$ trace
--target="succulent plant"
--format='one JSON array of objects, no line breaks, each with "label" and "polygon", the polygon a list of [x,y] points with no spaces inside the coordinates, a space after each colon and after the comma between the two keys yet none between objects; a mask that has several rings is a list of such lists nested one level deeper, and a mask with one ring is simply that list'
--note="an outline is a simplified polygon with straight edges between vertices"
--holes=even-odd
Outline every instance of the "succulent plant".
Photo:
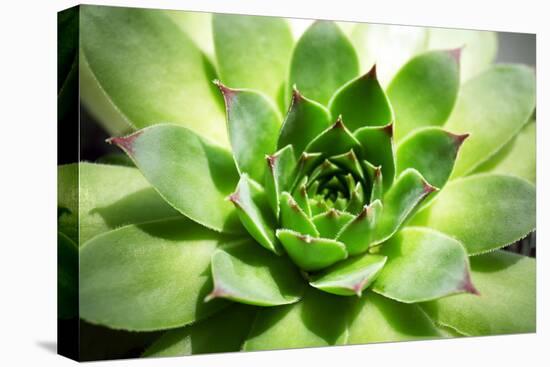
[{"label": "succulent plant", "polygon": [[[528,332],[535,331],[535,259],[499,250],[529,235],[535,229],[534,140],[535,81],[533,71],[522,65],[490,65],[496,44],[494,33],[405,28],[415,39],[399,46],[409,54],[399,63],[369,45],[375,35],[395,49],[400,39],[385,26],[354,24],[346,33],[336,22],[314,21],[295,42],[285,19],[86,6],[80,7],[80,76],[84,104],[113,136],[108,142],[121,148],[133,162],[128,165],[84,163],[60,166],[60,250],[80,259],[79,314],[84,321],[110,329],[144,333],[158,339],[148,346],[144,356],[177,355],[227,351],[273,349]],[[389,69],[382,63],[389,58],[393,63]],[[370,60],[380,57],[375,67]]]}]

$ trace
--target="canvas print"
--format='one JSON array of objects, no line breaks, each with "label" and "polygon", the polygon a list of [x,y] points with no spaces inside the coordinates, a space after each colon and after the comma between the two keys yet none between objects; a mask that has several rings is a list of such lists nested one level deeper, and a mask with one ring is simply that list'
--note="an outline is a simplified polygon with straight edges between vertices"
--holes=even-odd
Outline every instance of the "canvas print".
[{"label": "canvas print", "polygon": [[509,49],[505,41],[514,36],[521,47],[534,42],[534,35],[504,35],[495,32],[226,14],[84,5],[59,12],[58,115],[59,147],[58,185],[58,352],[78,360],[176,356],[209,353],[254,351],[536,332],[535,253],[536,192],[535,187],[535,49]]}]

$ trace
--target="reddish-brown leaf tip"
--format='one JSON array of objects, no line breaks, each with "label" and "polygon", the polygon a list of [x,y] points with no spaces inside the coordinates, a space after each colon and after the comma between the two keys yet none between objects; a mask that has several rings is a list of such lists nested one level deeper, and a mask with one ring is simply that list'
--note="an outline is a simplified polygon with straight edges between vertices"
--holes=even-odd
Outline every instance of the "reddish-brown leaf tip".
[{"label": "reddish-brown leaf tip", "polygon": [[232,101],[234,97],[237,93],[237,90],[230,88],[226,86],[217,79],[216,78],[213,82],[218,88],[222,94],[224,98],[226,105],[226,107],[229,107],[230,102]]},{"label": "reddish-brown leaf tip", "polygon": [[238,190],[232,193],[228,196],[227,195],[227,200],[228,200],[234,204],[235,206],[239,206],[240,200],[240,198]]},{"label": "reddish-brown leaf tip", "polygon": [[228,296],[228,294],[226,291],[219,287],[214,287],[214,289],[204,298],[204,302],[208,302],[214,299],[218,298],[222,298]]},{"label": "reddish-brown leaf tip", "polygon": [[461,290],[474,295],[480,296],[480,292],[477,290],[472,282],[470,273],[469,268],[470,267],[466,266],[466,270],[463,282],[461,288]]},{"label": "reddish-brown leaf tip", "polygon": [[337,129],[336,128],[340,129],[344,129],[345,127],[342,119],[342,115],[340,114],[337,119],[336,121],[332,126],[333,129]]},{"label": "reddish-brown leaf tip", "polygon": [[135,141],[142,133],[142,131],[138,131],[134,133],[133,134],[122,137],[111,137],[113,138],[106,139],[106,142],[110,144],[114,144],[118,146],[125,151],[130,155],[134,155],[134,145]]},{"label": "reddish-brown leaf tip", "polygon": [[459,148],[470,135],[469,133],[461,134],[456,134],[448,132],[448,133],[454,141],[457,149]]},{"label": "reddish-brown leaf tip", "polygon": [[311,236],[306,234],[307,235],[299,234],[298,237],[301,241],[308,243],[310,243],[312,242],[312,238]]},{"label": "reddish-brown leaf tip", "polygon": [[299,91],[296,86],[296,84],[294,84],[292,88],[292,103],[294,103],[299,102],[303,100],[303,96]]},{"label": "reddish-brown leaf tip", "polygon": [[382,129],[389,137],[393,137],[394,131],[394,126],[393,122],[390,123],[382,127]]},{"label": "reddish-brown leaf tip", "polygon": [[447,51],[452,58],[454,59],[457,64],[460,64],[460,62],[462,50],[464,47],[465,46],[460,46],[462,47],[447,50]]},{"label": "reddish-brown leaf tip", "polygon": [[426,196],[433,192],[438,191],[439,191],[439,188],[435,187],[425,180],[423,180],[423,191],[425,195]]},{"label": "reddish-brown leaf tip", "polygon": [[273,171],[277,158],[275,155],[266,155],[266,160],[271,171]]},{"label": "reddish-brown leaf tip", "polygon": [[377,79],[376,62],[371,68],[365,75],[365,76],[367,79],[371,79],[375,80]]}]

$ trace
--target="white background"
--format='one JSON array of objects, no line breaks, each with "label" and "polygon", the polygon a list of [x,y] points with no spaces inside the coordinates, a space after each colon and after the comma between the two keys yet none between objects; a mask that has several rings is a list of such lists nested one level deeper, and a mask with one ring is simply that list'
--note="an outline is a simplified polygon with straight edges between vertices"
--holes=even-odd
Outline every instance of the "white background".
[{"label": "white background", "polygon": [[[1,187],[0,217],[0,366],[64,366],[74,363],[55,354],[56,322],[56,11],[77,4],[73,1],[49,0],[30,1],[13,0],[2,2],[0,28],[0,183]],[[529,335],[471,338],[456,340],[399,343],[270,352],[241,353],[149,360],[101,362],[104,366],[213,366],[217,365],[240,366],[323,365],[330,366],[392,366],[398,364],[432,366],[523,366],[548,365],[550,341],[548,282],[549,271],[548,190],[548,141],[548,74],[550,37],[548,30],[548,12],[544,7],[544,1],[435,1],[407,0],[355,1],[339,0],[328,2],[298,0],[256,1],[214,1],[207,0],[137,1],[93,1],[98,4],[124,5],[313,18],[469,28],[537,33],[537,63],[538,209],[537,260],[538,272],[537,333]]]}]

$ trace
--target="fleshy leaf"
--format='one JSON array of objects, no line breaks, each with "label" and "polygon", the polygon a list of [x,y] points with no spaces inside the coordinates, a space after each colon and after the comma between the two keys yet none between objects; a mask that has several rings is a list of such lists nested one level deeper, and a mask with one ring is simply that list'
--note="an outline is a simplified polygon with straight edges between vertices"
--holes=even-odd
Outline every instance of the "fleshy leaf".
[{"label": "fleshy leaf", "polygon": [[287,258],[276,256],[259,247],[251,241],[246,241],[231,245],[217,251],[213,254],[211,263],[214,287],[211,293],[206,297],[206,301],[218,298],[226,298],[237,302],[261,306],[272,306],[293,303],[301,298],[305,284],[298,271],[295,267]]},{"label": "fleshy leaf", "polygon": [[293,196],[296,202],[305,213],[309,217],[313,216],[311,210],[309,203],[309,199],[308,195],[307,188],[308,177],[306,175],[296,187],[293,192]]},{"label": "fleshy leaf", "polygon": [[227,84],[262,91],[275,101],[279,90],[288,73],[288,61],[291,55],[293,44],[293,38],[288,24],[285,19],[276,17],[250,16],[227,14],[213,14],[212,19],[213,35],[219,73],[222,80]]},{"label": "fleshy leaf", "polygon": [[350,301],[348,297],[335,296],[309,287],[303,299],[296,304],[260,310],[249,335],[242,348],[247,351],[258,350],[265,350],[312,347],[345,344],[347,337],[347,326],[350,308]]},{"label": "fleshy leaf", "polygon": [[294,85],[308,97],[322,104],[326,105],[335,91],[345,83],[358,75],[359,66],[357,56],[352,45],[337,25],[329,21],[316,21],[306,31],[299,40],[295,48],[291,61],[289,86]]},{"label": "fleshy leaf", "polygon": [[175,10],[164,10],[164,12],[194,43],[207,57],[215,62],[214,45],[212,26],[212,13]]},{"label": "fleshy leaf", "polygon": [[331,265],[347,257],[346,249],[344,244],[338,241],[324,238],[315,238],[308,235],[304,235],[297,232],[285,229],[278,229],[276,234],[291,259],[302,269],[306,271],[312,271],[321,269]]},{"label": "fleshy leaf", "polygon": [[331,157],[330,160],[333,163],[347,171],[352,173],[356,178],[364,178],[365,176],[359,160],[354,151],[351,150],[346,153]]},{"label": "fleshy leaf", "polygon": [[331,118],[330,112],[322,105],[303,96],[297,89],[293,89],[291,105],[283,123],[278,140],[278,147],[279,149],[289,144],[293,146],[296,157],[300,156],[309,142],[330,126]]},{"label": "fleshy leaf", "polygon": [[348,252],[352,256],[364,252],[373,244],[376,238],[375,230],[380,219],[381,213],[383,213],[383,208],[381,202],[378,200],[369,205],[365,205],[362,211],[340,231],[336,238],[338,240],[344,243]]},{"label": "fleshy leaf", "polygon": [[143,128],[152,124],[168,122],[180,124],[223,145],[227,145],[228,140],[224,125],[223,111],[208,83],[214,76],[205,57],[188,36],[161,10],[83,5],[80,9],[81,53],[81,94],[84,103],[112,134],[122,134],[132,127]]},{"label": "fleshy leaf", "polygon": [[398,145],[396,152],[397,164],[397,175],[408,168],[413,168],[420,172],[427,181],[439,188],[444,186],[452,172],[459,149],[464,141],[470,135],[466,134],[458,135],[446,131],[437,127],[430,127],[421,129],[412,133]]},{"label": "fleshy leaf", "polygon": [[125,137],[111,138],[110,142],[116,144],[130,156],[143,175],[168,203],[184,215],[205,226],[219,231],[234,232],[242,232],[241,227],[233,207],[225,198],[235,186],[238,178],[230,153],[200,137],[188,129],[181,126],[163,124],[144,129]]},{"label": "fleshy leaf", "polygon": [[58,207],[62,208],[58,221],[60,230],[74,241],[80,245],[98,234],[129,224],[137,224],[155,220],[170,218],[181,217],[180,213],[167,204],[136,168],[109,165],[84,163],[65,165],[58,167]]},{"label": "fleshy leaf", "polygon": [[472,136],[464,143],[452,177],[462,176],[472,171],[481,163],[497,152],[503,145],[514,137],[529,120],[535,105],[535,79],[533,70],[525,66],[519,65],[496,65],[464,84],[459,95],[456,105],[444,128],[450,131],[468,132]]},{"label": "fleshy leaf", "polygon": [[490,253],[478,256],[470,257],[472,272],[472,279],[482,296],[476,297],[469,294],[457,295],[422,304],[425,311],[438,323],[456,330],[466,335],[489,335],[536,332],[536,275],[535,260],[508,252],[502,251],[495,251]]},{"label": "fleshy leaf", "polygon": [[363,161],[364,167],[366,167],[367,174],[370,181],[371,191],[369,203],[372,203],[377,200],[382,200],[384,192],[383,182],[383,178],[381,166],[377,166],[377,167],[373,165],[367,161]]},{"label": "fleshy leaf", "polygon": [[342,116],[350,130],[353,131],[365,126],[381,126],[393,122],[393,112],[390,103],[378,81],[376,75],[376,68],[374,65],[371,70],[362,76],[348,82],[335,92],[329,103],[329,108],[333,116]]},{"label": "fleshy leaf", "polygon": [[536,121],[527,124],[517,136],[503,147],[494,155],[484,163],[477,167],[474,173],[488,172],[513,175],[526,179],[534,184],[536,183]]},{"label": "fleshy leaf", "polygon": [[397,142],[416,128],[435,125],[439,126],[443,125],[449,116],[455,103],[460,83],[459,77],[460,49],[433,51],[421,54],[412,59],[401,68],[388,87],[387,93],[395,113],[396,127],[395,136]]},{"label": "fleshy leaf", "polygon": [[218,353],[239,351],[241,346],[249,332],[257,310],[256,308],[250,306],[239,304],[235,304],[205,320],[199,322],[182,328],[168,331],[152,344],[141,357],[159,357],[192,355],[206,353]]},{"label": "fleshy leaf", "polygon": [[378,127],[365,127],[355,131],[354,135],[361,145],[361,157],[375,166],[381,166],[382,172],[384,179],[383,185],[386,191],[392,184],[395,177],[395,156],[393,140],[393,123],[387,124],[389,125]]},{"label": "fleshy leaf", "polygon": [[279,198],[282,191],[288,189],[292,183],[291,181],[296,164],[293,148],[291,145],[288,145],[272,155],[267,156],[266,159],[268,167],[265,179],[265,190],[270,204],[276,216],[279,217]]},{"label": "fleshy leaf", "polygon": [[481,174],[451,181],[434,199],[428,206],[420,211],[412,220],[411,224],[430,227],[454,237],[463,243],[470,255],[484,253],[510,244],[524,237],[536,228],[536,194],[534,185],[525,180],[511,176],[491,174]]},{"label": "fleshy leaf", "polygon": [[219,244],[227,242],[228,238],[186,219],[180,219],[123,227],[97,236],[85,243],[80,249],[80,316],[90,322],[118,329],[141,331],[157,330],[183,326],[206,317],[226,305],[222,300],[206,304],[202,301],[212,286],[209,269],[211,256]]},{"label": "fleshy leaf", "polygon": [[350,325],[348,328],[349,333],[348,344],[358,344],[382,342],[388,342],[412,340],[440,337],[440,333],[436,328],[433,323],[426,315],[418,305],[401,303],[371,292],[357,300],[353,307]]},{"label": "fleshy leaf", "polygon": [[425,228],[408,227],[402,230],[381,247],[380,254],[387,256],[388,260],[375,282],[373,287],[374,291],[399,302],[414,303],[435,299],[449,295],[464,292],[478,294],[470,278],[470,271],[467,253],[460,242],[439,232]]},{"label": "fleshy leaf", "polygon": [[67,236],[58,231],[57,242],[57,261],[58,265],[57,272],[57,303],[58,301],[57,312],[58,318],[63,319],[67,319],[78,316],[78,290],[79,268],[79,262],[78,245]]},{"label": "fleshy leaf", "polygon": [[428,184],[419,172],[413,169],[407,169],[402,173],[388,192],[384,195],[383,204],[384,206],[376,227],[375,234],[374,244],[380,243],[391,237],[403,224],[408,219],[423,200],[431,193],[438,189]]},{"label": "fleshy leaf", "polygon": [[283,192],[280,199],[280,206],[281,210],[280,221],[282,228],[289,229],[299,233],[315,237],[319,237],[319,233],[314,224],[293,198],[288,192]]},{"label": "fleshy leaf", "polygon": [[376,278],[382,269],[387,259],[385,256],[369,254],[365,254],[359,257],[354,257],[336,264],[322,272],[318,277],[317,275],[309,285],[329,293],[344,296],[356,295],[361,298],[362,293]]},{"label": "fleshy leaf", "polygon": [[361,66],[361,72],[367,72],[376,62],[378,70],[377,74],[382,85],[386,86],[394,75],[402,65],[409,61],[412,56],[424,50],[427,36],[425,27],[376,24],[356,23],[351,32],[350,38],[358,54]]},{"label": "fleshy leaf", "polygon": [[253,181],[246,175],[246,174],[242,174],[235,192],[229,196],[229,200],[234,204],[241,222],[250,234],[260,245],[276,254],[281,254],[281,249],[275,237],[276,219],[269,207],[268,199],[262,187]]},{"label": "fleshy leaf", "polygon": [[322,132],[314,139],[310,142],[306,148],[306,152],[321,152],[324,157],[335,156],[345,153],[354,148],[359,149],[359,142],[347,128],[340,117],[338,117],[337,121],[332,125]]},{"label": "fleshy leaf", "polygon": [[335,238],[342,228],[344,226],[355,218],[352,214],[336,210],[337,209],[331,209],[323,213],[319,214],[312,218],[315,225],[320,234],[321,237],[328,238]]},{"label": "fleshy leaf", "polygon": [[216,81],[225,101],[229,136],[234,158],[240,173],[246,173],[258,182],[262,182],[266,168],[264,157],[276,151],[277,135],[279,131],[281,118],[276,106],[263,95],[251,90],[231,89]]},{"label": "fleshy leaf", "polygon": [[459,29],[433,28],[427,29],[427,47],[432,50],[458,48],[462,48],[462,52],[460,70],[461,81],[465,81],[488,68],[493,61],[497,53],[497,32]]}]

